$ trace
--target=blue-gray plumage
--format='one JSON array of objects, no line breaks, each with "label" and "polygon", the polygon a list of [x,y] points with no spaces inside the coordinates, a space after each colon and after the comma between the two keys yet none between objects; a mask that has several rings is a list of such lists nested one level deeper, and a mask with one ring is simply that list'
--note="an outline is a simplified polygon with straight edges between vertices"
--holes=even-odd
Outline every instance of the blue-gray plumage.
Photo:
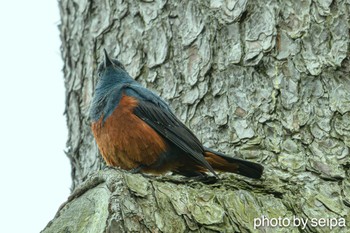
[{"label": "blue-gray plumage", "polygon": [[133,96],[141,100],[150,102],[171,113],[171,111],[167,103],[163,100],[157,95],[153,92],[145,88],[132,78],[130,76],[126,71],[124,67],[118,60],[114,59],[109,59],[107,54],[105,50],[106,58],[104,62],[105,63],[101,63],[98,69],[99,76],[101,77],[97,84],[93,100],[90,111],[90,117],[93,121],[97,121],[103,114],[103,122],[111,115],[113,111],[118,105],[121,98],[123,92],[129,96]]}]

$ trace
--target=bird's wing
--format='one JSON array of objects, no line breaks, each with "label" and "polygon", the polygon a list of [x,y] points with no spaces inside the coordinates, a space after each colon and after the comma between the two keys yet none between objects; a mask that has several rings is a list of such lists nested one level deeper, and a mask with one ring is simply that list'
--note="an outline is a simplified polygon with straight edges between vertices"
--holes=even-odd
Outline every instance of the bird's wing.
[{"label": "bird's wing", "polygon": [[124,93],[129,96],[132,96],[138,99],[138,106],[134,110],[134,114],[144,121],[160,134],[178,147],[195,160],[215,174],[213,169],[203,156],[204,150],[202,144],[194,134],[172,113],[169,107],[162,99],[152,92],[145,88],[138,86],[131,85],[126,88]]}]

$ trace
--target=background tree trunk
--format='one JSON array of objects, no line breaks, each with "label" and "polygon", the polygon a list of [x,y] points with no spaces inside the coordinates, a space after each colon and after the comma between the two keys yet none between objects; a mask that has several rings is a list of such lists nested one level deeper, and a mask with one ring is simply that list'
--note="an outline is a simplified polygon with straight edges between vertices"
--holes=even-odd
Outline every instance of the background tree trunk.
[{"label": "background tree trunk", "polygon": [[[343,218],[349,226],[350,188],[349,170],[350,116],[349,2],[345,0],[331,1],[261,1],[233,0],[199,1],[131,0],[79,1],[60,0],[62,22],[60,27],[61,33],[67,104],[66,114],[69,131],[68,154],[72,164],[73,194],[58,212],[56,218],[45,228],[44,232],[116,232],[124,231],[161,232],[249,232],[254,231],[254,218],[269,217],[335,219]],[[91,99],[96,81],[96,68],[101,59],[103,47],[120,60],[131,75],[144,85],[156,91],[169,102],[179,118],[189,126],[206,146],[212,147],[228,154],[263,163],[266,167],[263,181],[254,181],[225,173],[221,181],[213,185],[204,185],[193,182],[183,183],[179,178],[145,178],[140,175],[131,175],[115,170],[105,170],[97,173],[104,165],[90,130],[87,118]],[[289,232],[330,232],[329,227],[315,227],[309,221],[306,227],[289,227]],[[258,228],[262,232],[286,232],[286,228],[272,228]],[[347,227],[335,227],[333,232],[347,232]]]}]

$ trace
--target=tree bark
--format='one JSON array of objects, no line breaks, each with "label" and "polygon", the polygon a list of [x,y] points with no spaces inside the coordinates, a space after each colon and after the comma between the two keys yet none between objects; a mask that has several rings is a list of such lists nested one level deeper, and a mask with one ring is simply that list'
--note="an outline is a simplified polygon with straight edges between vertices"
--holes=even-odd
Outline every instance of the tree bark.
[{"label": "tree bark", "polygon": [[[66,90],[66,113],[69,133],[67,154],[72,164],[72,194],[43,232],[269,232],[347,232],[348,228],[340,222],[350,225],[350,159],[349,155],[350,137],[350,113],[349,4],[347,0],[329,1],[277,1],[217,0],[209,1],[191,0],[177,1],[154,0],[135,1],[129,0],[79,1],[60,0],[61,21],[60,25]],[[222,174],[219,182],[209,185],[185,180],[177,176],[145,177],[139,174],[134,175],[115,169],[106,169],[90,130],[88,118],[89,106],[97,78],[96,69],[102,58],[104,48],[121,61],[131,75],[145,86],[154,90],[167,100],[179,118],[208,146],[228,154],[263,163],[266,168],[263,180],[256,181],[229,174]],[[290,219],[301,218],[310,220],[305,227],[290,225],[286,227],[259,226],[256,230],[256,219],[263,216],[269,219],[280,217]],[[311,218],[328,220],[326,226],[312,223]],[[338,225],[330,229],[330,219],[336,219]]]}]

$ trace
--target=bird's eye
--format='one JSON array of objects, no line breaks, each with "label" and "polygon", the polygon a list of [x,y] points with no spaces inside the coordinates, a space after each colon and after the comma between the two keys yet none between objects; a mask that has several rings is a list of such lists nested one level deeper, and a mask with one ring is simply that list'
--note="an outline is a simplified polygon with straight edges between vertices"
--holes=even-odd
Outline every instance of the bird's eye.
[{"label": "bird's eye", "polygon": [[103,68],[103,64],[100,64],[98,67],[97,72],[98,76],[101,76],[102,74]]}]

